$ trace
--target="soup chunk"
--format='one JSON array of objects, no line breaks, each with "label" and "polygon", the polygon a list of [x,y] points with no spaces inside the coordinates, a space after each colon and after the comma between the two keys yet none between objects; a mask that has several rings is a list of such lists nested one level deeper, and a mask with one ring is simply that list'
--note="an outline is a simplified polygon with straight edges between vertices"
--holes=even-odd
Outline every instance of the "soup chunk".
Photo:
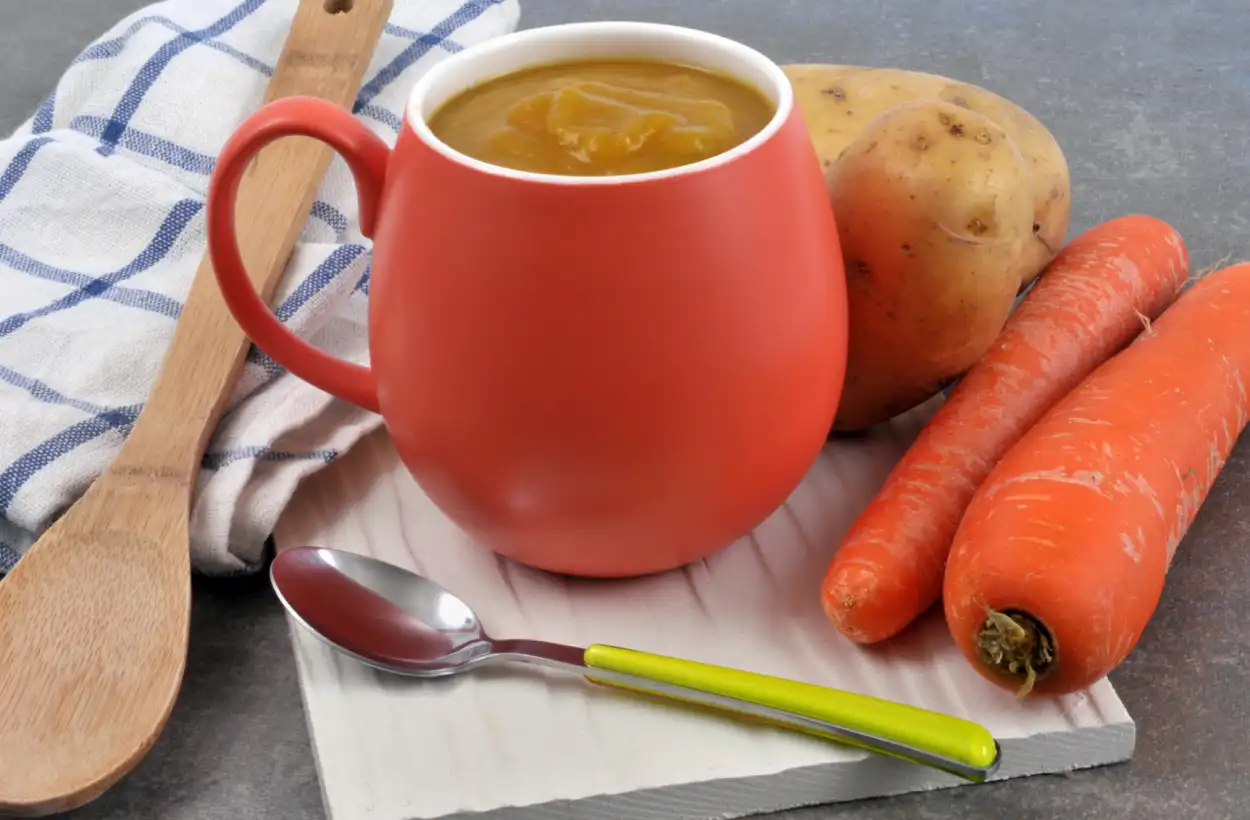
[{"label": "soup chunk", "polygon": [[464,92],[448,101],[428,121],[437,138],[460,152],[491,164],[531,172],[578,176],[634,174],[680,166],[706,159],[733,148],[759,131],[772,118],[773,105],[756,90],[736,80],[695,67],[660,62],[622,61],[559,64],[531,69],[497,78]]}]

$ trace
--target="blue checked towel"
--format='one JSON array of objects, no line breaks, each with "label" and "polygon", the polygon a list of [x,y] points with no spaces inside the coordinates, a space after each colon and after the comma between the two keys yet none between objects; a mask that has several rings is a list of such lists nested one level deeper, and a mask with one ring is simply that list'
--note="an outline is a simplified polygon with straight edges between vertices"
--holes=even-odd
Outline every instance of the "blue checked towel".
[{"label": "blue checked towel", "polygon": [[[294,12],[297,0],[171,0],[147,7],[119,22],[78,56],[34,115],[0,146],[0,573],[12,568],[26,547],[76,499],[116,455],[152,384],[205,245],[204,198],[214,158],[233,129],[259,105]],[[207,451],[195,495],[191,532],[192,566],[207,575],[252,572],[262,564],[266,539],[300,480],[325,465],[381,423],[379,417],[346,405],[296,379],[254,348]],[[365,362],[369,250],[359,230],[354,189],[342,159],[334,159],[274,301],[276,313],[297,332],[321,348],[354,361]],[[353,110],[373,130],[393,145],[407,93],[419,75],[447,55],[517,27],[518,0],[395,0],[394,9]]]}]

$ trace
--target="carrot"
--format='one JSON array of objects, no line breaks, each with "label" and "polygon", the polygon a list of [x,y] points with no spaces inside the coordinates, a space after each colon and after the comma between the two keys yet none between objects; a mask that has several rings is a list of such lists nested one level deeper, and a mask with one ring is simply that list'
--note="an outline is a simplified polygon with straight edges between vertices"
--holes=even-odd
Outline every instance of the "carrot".
[{"label": "carrot", "polygon": [[1085,688],[1108,674],[1131,652],[1157,606],[1173,555],[1250,417],[1250,263],[1241,263],[1201,278],[1128,347],[1102,365],[1051,410],[1002,458],[971,501],[954,541],[945,576],[944,597],[947,624],[961,651],[985,678],[1021,694],[1059,695]]},{"label": "carrot", "polygon": [[865,644],[885,640],[900,631],[940,598],[944,566],[953,538],[968,502],[995,463],[1042,414],[1106,359],[1129,343],[1144,325],[1175,300],[1189,274],[1187,249],[1180,235],[1166,223],[1148,216],[1130,215],[1113,219],[1085,232],[1064,247],[1010,317],[993,346],[961,379],[848,531],[824,576],[820,597],[826,615],[845,637]]}]

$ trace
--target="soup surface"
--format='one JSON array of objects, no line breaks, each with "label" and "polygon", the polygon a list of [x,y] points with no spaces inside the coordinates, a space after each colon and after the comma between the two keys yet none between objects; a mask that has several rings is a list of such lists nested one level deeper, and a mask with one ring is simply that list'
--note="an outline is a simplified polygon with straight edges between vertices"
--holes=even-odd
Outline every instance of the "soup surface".
[{"label": "soup surface", "polygon": [[727,151],[760,131],[774,115],[774,105],[756,89],[728,76],[697,67],[668,62],[621,59],[569,62],[531,68],[496,78],[457,94],[434,112],[427,122],[434,135],[453,149],[487,163],[523,171],[560,175],[599,176],[645,173],[693,163]]}]

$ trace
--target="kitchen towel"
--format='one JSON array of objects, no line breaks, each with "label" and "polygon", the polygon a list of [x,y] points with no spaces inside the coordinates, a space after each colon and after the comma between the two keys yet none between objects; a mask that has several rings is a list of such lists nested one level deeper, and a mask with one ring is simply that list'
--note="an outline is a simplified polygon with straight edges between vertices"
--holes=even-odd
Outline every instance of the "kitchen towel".
[{"label": "kitchen towel", "polygon": [[[209,174],[222,144],[245,117],[258,108],[293,17],[297,0],[170,0],[143,8],[119,22],[77,57],[33,116],[0,144],[0,573],[11,569],[27,546],[75,500],[114,458],[149,393],[205,245],[204,203]],[[382,422],[379,417],[345,404],[295,378],[254,348],[204,457],[191,516],[191,556],[194,569],[213,576],[252,572],[262,564],[265,542],[300,479],[330,462]],[[277,316],[314,345],[355,362],[367,362],[366,311],[370,250],[359,229],[354,187],[342,159],[334,158],[273,302]],[[393,145],[408,91],[423,71],[450,54],[516,28],[520,12],[518,0],[394,0],[393,11],[352,110],[361,121]]]}]

